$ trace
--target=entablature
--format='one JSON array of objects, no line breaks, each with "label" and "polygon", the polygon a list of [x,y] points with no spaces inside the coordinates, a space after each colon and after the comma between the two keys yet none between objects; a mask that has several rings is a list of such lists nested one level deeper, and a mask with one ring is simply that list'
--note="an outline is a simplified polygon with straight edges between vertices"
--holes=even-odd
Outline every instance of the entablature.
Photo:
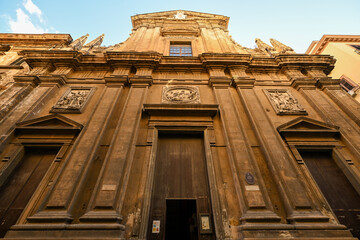
[{"label": "entablature", "polygon": [[130,52],[110,51],[94,54],[85,54],[79,51],[67,50],[57,50],[27,50],[21,52],[26,62],[33,69],[25,76],[39,76],[54,75],[59,76],[64,79],[69,76],[80,71],[104,71],[109,72],[102,76],[111,74],[116,75],[126,76],[130,74],[130,68],[135,67],[138,75],[150,77],[153,69],[170,69],[186,71],[186,68],[190,70],[201,71],[203,70],[212,71],[212,76],[221,76],[225,77],[224,72],[228,69],[238,77],[247,77],[245,72],[252,73],[262,73],[266,72],[273,75],[278,72],[284,72],[289,80],[306,78],[313,79],[327,79],[326,75],[334,66],[335,59],[330,56],[316,55],[310,56],[301,54],[281,55],[277,55],[274,57],[266,57],[254,56],[250,54],[216,53],[203,53],[196,57],[194,56],[185,57],[179,56],[164,56],[157,52]]}]

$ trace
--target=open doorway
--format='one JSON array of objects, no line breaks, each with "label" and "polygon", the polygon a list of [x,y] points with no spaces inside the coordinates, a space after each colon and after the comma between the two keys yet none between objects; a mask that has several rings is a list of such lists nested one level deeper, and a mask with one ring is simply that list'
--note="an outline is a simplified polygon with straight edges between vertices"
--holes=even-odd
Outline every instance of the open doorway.
[{"label": "open doorway", "polygon": [[196,205],[196,200],[192,199],[166,199],[166,225],[165,240],[184,240],[186,239],[191,240],[197,240],[198,238],[197,216]]}]

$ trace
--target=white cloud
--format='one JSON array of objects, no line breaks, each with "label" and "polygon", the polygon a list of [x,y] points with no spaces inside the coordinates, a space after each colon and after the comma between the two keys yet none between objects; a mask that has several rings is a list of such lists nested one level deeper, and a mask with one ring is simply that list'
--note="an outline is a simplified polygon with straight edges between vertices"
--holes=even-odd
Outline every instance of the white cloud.
[{"label": "white cloud", "polygon": [[42,28],[38,26],[36,26],[32,23],[30,18],[22,9],[18,8],[16,11],[16,19],[14,22],[11,18],[9,21],[10,28],[12,32],[17,33],[36,33],[40,34],[45,32],[46,31]]},{"label": "white cloud", "polygon": [[[49,30],[53,32],[58,32],[54,28],[46,24],[43,18],[43,13],[39,7],[32,2],[32,0],[23,0],[23,8],[16,9],[16,20],[14,20],[10,17],[8,17],[8,22],[11,32],[16,33],[33,33],[38,34],[47,33]],[[26,11],[22,10],[25,8]]]},{"label": "white cloud", "polygon": [[39,7],[37,7],[31,0],[27,0],[23,2],[23,5],[27,11],[31,14],[35,14],[39,19],[41,23],[42,22],[43,23],[44,21],[42,17],[42,12]]}]

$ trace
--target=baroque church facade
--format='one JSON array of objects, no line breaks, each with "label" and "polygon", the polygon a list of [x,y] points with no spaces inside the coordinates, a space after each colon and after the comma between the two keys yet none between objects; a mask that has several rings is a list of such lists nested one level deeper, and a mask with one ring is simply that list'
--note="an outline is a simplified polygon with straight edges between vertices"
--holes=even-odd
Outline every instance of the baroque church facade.
[{"label": "baroque church facade", "polygon": [[108,47],[101,46],[104,34],[87,43],[88,34],[73,41],[69,34],[0,34],[0,237],[7,239],[304,239],[355,239],[360,236],[360,105],[340,88],[339,80],[328,77],[336,62],[332,56],[297,54],[289,47],[274,39],[270,40],[272,46],[256,38],[256,48],[252,49],[241,46],[232,39],[227,29],[229,18],[219,15],[187,11],[166,11],[132,16],[133,31],[127,41]]}]

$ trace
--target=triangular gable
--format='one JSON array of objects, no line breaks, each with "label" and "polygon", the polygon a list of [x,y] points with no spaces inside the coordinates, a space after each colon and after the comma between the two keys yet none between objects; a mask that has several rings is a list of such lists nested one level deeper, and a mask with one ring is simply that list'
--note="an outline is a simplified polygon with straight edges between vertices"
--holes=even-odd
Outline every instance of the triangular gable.
[{"label": "triangular gable", "polygon": [[279,126],[277,129],[281,135],[283,137],[288,140],[293,139],[300,139],[305,140],[303,139],[318,138],[326,138],[330,137],[332,138],[338,136],[339,132],[339,127],[326,123],[315,120],[310,118],[304,117],[300,117]]},{"label": "triangular gable", "polygon": [[290,131],[334,131],[338,132],[339,131],[339,127],[326,123],[315,120],[310,118],[304,117],[299,117],[289,122],[282,125],[281,125],[277,128],[279,132]]},{"label": "triangular gable", "polygon": [[29,120],[17,123],[17,128],[48,128],[46,129],[53,128],[61,128],[68,129],[68,128],[81,130],[83,126],[81,124],[74,121],[68,118],[58,114],[53,114],[45,116],[42,117]]}]

